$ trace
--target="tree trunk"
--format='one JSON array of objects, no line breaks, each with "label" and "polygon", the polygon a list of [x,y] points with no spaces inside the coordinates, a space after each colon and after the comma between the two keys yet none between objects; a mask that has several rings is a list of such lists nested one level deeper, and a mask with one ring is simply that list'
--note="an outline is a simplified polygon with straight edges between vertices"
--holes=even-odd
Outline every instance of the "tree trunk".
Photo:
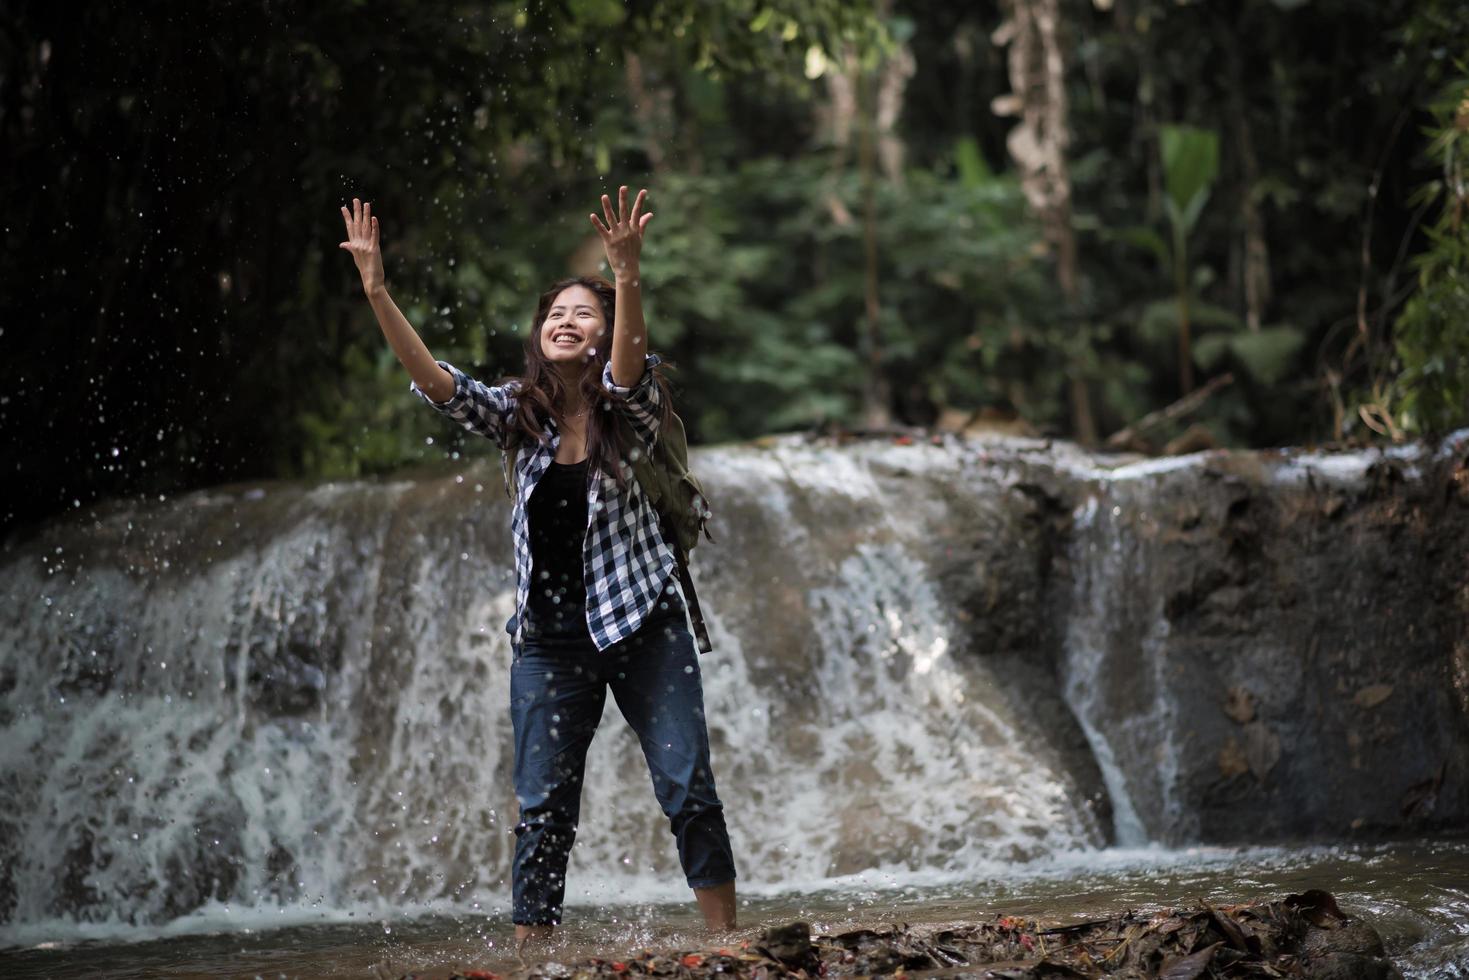
[{"label": "tree trunk", "polygon": [[1188,277],[1187,234],[1175,223],[1173,239],[1174,276],[1178,307],[1180,387],[1181,395],[1187,396],[1193,389],[1191,353],[1191,331]]},{"label": "tree trunk", "polygon": [[1255,199],[1255,187],[1259,180],[1259,165],[1254,149],[1244,96],[1245,87],[1238,33],[1235,25],[1220,23],[1220,30],[1224,32],[1229,86],[1227,104],[1242,172],[1239,188],[1239,213],[1243,228],[1242,282],[1248,328],[1253,331],[1260,331],[1265,311],[1271,299],[1269,256],[1263,217]]},{"label": "tree trunk", "polygon": [[889,57],[884,60],[878,70],[876,80],[876,95],[872,113],[875,129],[877,153],[885,179],[902,186],[905,146],[896,128],[908,82],[915,70],[915,59],[906,44],[899,44]]},{"label": "tree trunk", "polygon": [[[825,71],[828,102],[818,108],[818,122],[834,148],[833,175],[841,173],[847,167],[855,129],[858,171],[860,179],[860,215],[864,261],[863,284],[863,315],[858,335],[858,351],[866,372],[862,403],[863,425],[868,428],[883,428],[892,425],[892,391],[885,371],[881,327],[880,270],[876,205],[876,189],[879,176],[893,184],[902,185],[905,147],[897,127],[907,83],[916,67],[909,47],[901,44],[871,72],[864,72],[857,51],[849,45]],[[835,224],[848,227],[855,218],[833,189],[826,201]],[[888,15],[890,0],[877,0],[878,16]]]},{"label": "tree trunk", "polygon": [[875,194],[876,186],[876,156],[874,120],[863,105],[862,92],[868,87],[858,79],[859,146],[858,154],[862,193],[862,216],[864,263],[864,314],[859,352],[867,367],[867,379],[863,394],[863,421],[867,428],[882,428],[891,424],[891,396],[883,365],[883,351],[880,335],[880,306]]},{"label": "tree trunk", "polygon": [[[1019,169],[1023,193],[1040,219],[1047,243],[1055,259],[1058,284],[1068,305],[1074,307],[1079,295],[1077,247],[1071,212],[1071,188],[1066,153],[1069,143],[1068,102],[1065,84],[1066,57],[1062,40],[1059,0],[1005,0],[1006,19],[991,38],[998,45],[1009,45],[1007,63],[1013,94],[996,100],[993,108],[998,115],[1017,115],[1020,121],[1007,135],[1007,146]],[[1097,434],[1088,391],[1079,362],[1074,360],[1069,383],[1074,438],[1085,445],[1096,445]]]},{"label": "tree trunk", "polygon": [[[1117,0],[1114,10],[1114,22],[1120,35],[1126,39],[1137,62],[1138,74],[1132,137],[1139,146],[1138,156],[1145,168],[1147,195],[1144,224],[1152,226],[1163,220],[1163,181],[1158,141],[1157,83],[1151,44],[1147,34],[1153,13],[1147,0]],[[1139,16],[1139,7],[1144,10],[1146,16]]]}]

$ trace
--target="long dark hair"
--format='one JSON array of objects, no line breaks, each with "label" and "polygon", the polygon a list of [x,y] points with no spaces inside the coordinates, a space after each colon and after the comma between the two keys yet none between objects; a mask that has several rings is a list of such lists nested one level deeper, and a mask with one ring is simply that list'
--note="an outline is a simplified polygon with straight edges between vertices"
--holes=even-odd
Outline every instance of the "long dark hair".
[{"label": "long dark hair", "polygon": [[[583,276],[564,279],[553,284],[540,296],[534,320],[524,344],[525,368],[519,379],[518,404],[506,440],[513,459],[527,439],[542,443],[549,439],[544,420],[559,416],[567,393],[567,384],[545,356],[541,344],[541,330],[557,296],[567,288],[579,285],[591,290],[599,299],[607,326],[605,334],[596,341],[578,382],[582,402],[588,409],[586,434],[588,457],[593,464],[616,479],[619,486],[625,486],[628,474],[620,464],[633,442],[613,404],[621,399],[601,386],[604,368],[610,357],[615,328],[616,286],[601,276]],[[661,387],[661,422],[669,423],[672,413],[671,391],[660,367],[653,369],[653,382]]]}]

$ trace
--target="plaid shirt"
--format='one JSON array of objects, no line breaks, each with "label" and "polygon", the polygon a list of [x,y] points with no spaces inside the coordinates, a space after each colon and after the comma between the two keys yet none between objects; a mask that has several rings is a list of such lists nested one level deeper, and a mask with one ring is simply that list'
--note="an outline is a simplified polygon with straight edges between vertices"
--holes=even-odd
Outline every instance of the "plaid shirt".
[{"label": "plaid shirt", "polygon": [[[596,647],[602,651],[637,631],[672,578],[677,558],[661,534],[657,513],[639,486],[629,463],[621,461],[628,487],[621,491],[613,478],[593,466],[587,493],[588,527],[583,546],[588,628]],[[516,614],[506,626],[514,644],[521,640],[532,575],[532,565],[527,508],[535,487],[555,457],[560,437],[553,418],[545,421],[550,438],[546,444],[525,441],[515,462],[517,490],[511,520],[517,580]],[[491,387],[471,378],[442,359],[437,363],[454,377],[455,391],[447,402],[437,404],[413,382],[409,389],[435,409],[467,429],[492,439],[502,450],[517,404],[518,380]],[[604,409],[615,404],[625,415],[644,452],[651,451],[658,432],[661,389],[653,380],[652,367],[661,362],[657,354],[647,353],[642,377],[630,389],[614,385],[610,361],[604,366],[602,385],[626,401],[617,403],[603,402]]]}]

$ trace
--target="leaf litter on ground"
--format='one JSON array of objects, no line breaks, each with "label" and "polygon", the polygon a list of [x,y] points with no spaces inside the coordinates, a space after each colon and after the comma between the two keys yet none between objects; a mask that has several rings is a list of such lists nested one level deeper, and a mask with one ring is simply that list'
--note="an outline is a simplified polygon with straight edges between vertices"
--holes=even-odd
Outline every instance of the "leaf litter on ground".
[{"label": "leaf litter on ground", "polygon": [[[1000,914],[992,922],[918,929],[903,923],[815,936],[803,921],[772,928],[736,947],[657,953],[648,950],[616,959],[591,958],[574,964],[541,963],[504,978],[518,980],[629,980],[638,976],[679,980],[813,980],[826,977],[987,978],[994,980],[1067,980],[1097,977],[1229,980],[1248,978],[1308,978],[1312,980],[1402,980],[1385,953],[1379,936],[1368,923],[1343,913],[1330,892],[1312,890],[1273,901],[1220,906],[1203,901],[1146,914],[1133,910],[1101,919],[1047,927],[1037,920]],[[468,971],[450,979],[485,977]]]}]

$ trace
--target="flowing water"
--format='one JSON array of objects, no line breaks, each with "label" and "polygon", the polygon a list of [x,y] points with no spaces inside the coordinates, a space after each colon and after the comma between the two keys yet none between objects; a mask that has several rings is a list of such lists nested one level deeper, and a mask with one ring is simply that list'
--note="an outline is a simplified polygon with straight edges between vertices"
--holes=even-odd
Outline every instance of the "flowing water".
[{"label": "flowing water", "polygon": [[[1314,887],[1331,890],[1347,913],[1365,917],[1382,933],[1389,955],[1408,978],[1469,977],[1469,842],[1439,840],[1345,847],[1254,848],[1108,849],[1012,866],[996,866],[951,874],[869,872],[792,888],[748,887],[740,902],[741,929],[715,942],[701,934],[692,905],[669,889],[653,887],[630,893],[622,884],[593,883],[571,888],[562,934],[539,958],[568,962],[593,955],[613,959],[640,951],[704,948],[755,937],[761,928],[803,919],[819,934],[900,922],[918,926],[987,921],[1002,913],[1059,923],[1091,919],[1131,909],[1151,910],[1201,899],[1220,904],[1273,899]],[[101,927],[72,931],[67,941],[47,940],[44,928],[11,934],[23,944],[0,953],[0,973],[15,978],[82,976],[104,980],[159,977],[398,977],[410,971],[443,975],[456,968],[511,972],[519,966],[504,912],[508,894],[487,895],[482,906],[327,909],[306,905],[265,910],[210,906],[155,931]]]},{"label": "flowing water", "polygon": [[[5,552],[0,574],[7,599],[0,634],[0,974],[7,976],[359,975],[460,964],[506,969],[508,874],[515,809],[510,780],[506,621],[514,598],[508,531],[492,463],[413,480],[220,488],[159,505],[120,504],[46,529]],[[941,922],[1009,913],[1068,919],[1201,897],[1233,902],[1322,886],[1375,919],[1406,966],[1467,961],[1469,852],[1456,841],[1269,849],[1147,848],[1158,835],[1131,804],[1133,786],[1167,794],[1169,754],[1147,754],[1109,730],[1096,679],[1111,668],[1095,638],[1124,612],[1111,598],[1128,572],[1127,537],[1083,506],[1076,516],[1074,599],[1056,691],[1025,692],[967,641],[966,622],[945,597],[932,564],[980,467],[973,456],[917,449],[896,462],[834,449],[726,449],[702,454],[699,469],[739,535],[696,573],[716,649],[701,661],[716,771],[741,874],[743,921],[751,928],[805,917],[824,930],[879,921]],[[560,957],[701,941],[637,744],[610,703],[591,753]],[[1070,756],[1038,712],[1044,698],[1064,698],[1087,758]],[[1160,687],[1154,716],[1130,720],[1134,728],[1166,727],[1170,696]],[[1167,630],[1157,610],[1144,614],[1143,637]],[[1006,464],[987,460],[985,479],[1006,481]]]}]

